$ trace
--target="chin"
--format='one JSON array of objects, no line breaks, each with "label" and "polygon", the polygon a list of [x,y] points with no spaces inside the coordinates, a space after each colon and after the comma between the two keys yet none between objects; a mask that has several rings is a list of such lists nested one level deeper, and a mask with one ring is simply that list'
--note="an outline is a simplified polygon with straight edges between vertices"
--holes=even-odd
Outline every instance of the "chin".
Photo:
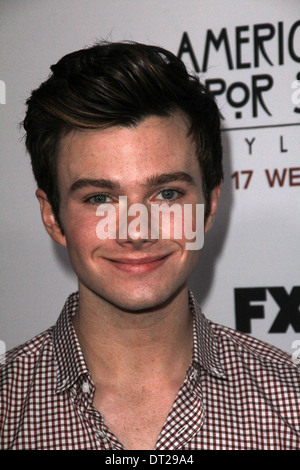
[{"label": "chin", "polygon": [[151,312],[164,307],[174,299],[182,289],[182,287],[173,289],[167,288],[161,289],[156,287],[156,289],[142,288],[129,291],[131,292],[121,293],[120,290],[116,296],[114,294],[103,296],[106,301],[118,308],[126,312],[135,314]]}]

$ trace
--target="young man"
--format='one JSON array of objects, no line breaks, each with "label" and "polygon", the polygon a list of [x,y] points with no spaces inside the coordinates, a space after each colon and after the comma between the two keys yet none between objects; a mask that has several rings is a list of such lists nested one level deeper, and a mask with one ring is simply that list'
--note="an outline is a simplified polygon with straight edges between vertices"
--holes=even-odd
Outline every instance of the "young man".
[{"label": "young man", "polygon": [[[204,317],[187,286],[187,279],[197,264],[199,249],[189,249],[191,240],[183,229],[178,236],[177,228],[186,229],[186,207],[193,208],[189,222],[196,238],[199,219],[197,208],[204,204],[203,232],[209,231],[217,207],[222,177],[222,157],[219,114],[214,100],[196,78],[189,75],[181,61],[169,52],[157,47],[133,43],[99,44],[70,54],[53,66],[50,78],[31,94],[24,123],[26,142],[38,188],[36,192],[44,225],[53,240],[67,247],[72,265],[78,277],[78,292],[69,297],[56,325],[24,345],[9,352],[1,372],[1,414],[0,441],[2,449],[109,449],[199,450],[204,449],[242,450],[300,449],[299,371],[287,355],[273,347],[230,329],[210,322]],[[164,236],[164,226],[152,232],[151,222],[136,221],[134,207],[149,216],[155,206],[171,208],[176,204],[183,216],[180,222],[170,213],[169,236]],[[112,218],[104,218],[110,210]]]}]

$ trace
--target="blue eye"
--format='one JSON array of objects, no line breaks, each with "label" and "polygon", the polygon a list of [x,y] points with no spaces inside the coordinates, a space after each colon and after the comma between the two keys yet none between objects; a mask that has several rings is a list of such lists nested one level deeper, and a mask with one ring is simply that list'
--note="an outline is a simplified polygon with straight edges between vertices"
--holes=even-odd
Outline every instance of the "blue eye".
[{"label": "blue eye", "polygon": [[105,194],[101,193],[100,193],[98,194],[97,194],[87,198],[85,201],[85,202],[97,205],[104,204],[111,202],[111,198]]},{"label": "blue eye", "polygon": [[180,194],[177,190],[173,189],[164,189],[157,195],[157,199],[164,200],[170,200],[177,199],[179,196],[180,198]]}]

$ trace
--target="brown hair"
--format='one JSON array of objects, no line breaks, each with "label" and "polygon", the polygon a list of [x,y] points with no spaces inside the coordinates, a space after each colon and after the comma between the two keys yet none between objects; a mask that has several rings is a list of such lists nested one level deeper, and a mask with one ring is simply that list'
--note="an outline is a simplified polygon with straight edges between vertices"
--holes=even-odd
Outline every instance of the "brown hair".
[{"label": "brown hair", "polygon": [[26,146],[31,158],[33,171],[38,187],[44,190],[47,195],[57,219],[59,222],[59,192],[57,172],[57,161],[60,139],[73,129],[98,129],[118,125],[127,126],[136,125],[143,119],[151,115],[167,116],[178,110],[183,111],[189,118],[191,134],[194,138],[197,146],[197,154],[202,174],[206,207],[209,212],[211,191],[220,183],[223,177],[219,111],[213,97],[209,93],[196,76],[190,74],[181,60],[170,52],[160,47],[131,42],[101,43],[66,55],[51,67],[52,75],[33,92],[27,102],[27,112],[23,124],[26,134]]}]

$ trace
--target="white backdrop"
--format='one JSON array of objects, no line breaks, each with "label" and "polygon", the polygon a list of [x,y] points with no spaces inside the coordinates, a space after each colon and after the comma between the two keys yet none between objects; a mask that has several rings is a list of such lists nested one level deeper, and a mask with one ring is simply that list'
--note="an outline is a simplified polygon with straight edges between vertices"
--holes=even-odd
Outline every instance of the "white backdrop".
[{"label": "white backdrop", "polygon": [[66,53],[93,44],[96,39],[122,40],[126,39],[161,45],[180,55],[190,68],[200,74],[216,94],[222,110],[225,180],[222,192],[222,199],[214,226],[205,241],[199,266],[190,283],[207,317],[216,322],[246,331],[293,354],[300,338],[300,112],[300,2],[295,0],[86,0],[0,0],[0,49],[1,241],[1,301],[0,338],[8,349],[29,339],[55,322],[68,294],[78,288],[65,251],[52,243],[42,225],[29,161],[18,125],[24,116],[26,97],[49,75],[49,67]]}]

